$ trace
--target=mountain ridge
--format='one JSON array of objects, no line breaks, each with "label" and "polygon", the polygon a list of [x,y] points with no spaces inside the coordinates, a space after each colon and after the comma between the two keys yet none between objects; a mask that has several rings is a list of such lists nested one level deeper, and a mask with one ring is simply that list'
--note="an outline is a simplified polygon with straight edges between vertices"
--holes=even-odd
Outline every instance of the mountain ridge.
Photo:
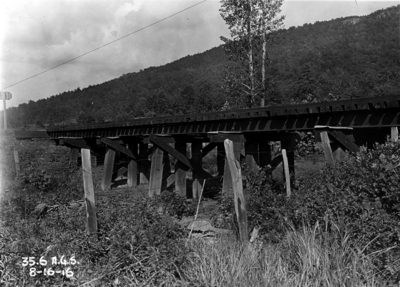
[{"label": "mountain ridge", "polygon": [[[400,4],[386,9],[382,9],[365,16],[351,16],[289,28],[277,32],[280,38],[269,47],[270,64],[267,73],[269,87],[268,92],[267,104],[271,105],[315,101],[321,101],[379,96],[400,94],[400,50],[398,16],[400,12]],[[238,95],[224,93],[222,88],[225,68],[232,64],[224,53],[222,44],[201,53],[184,57],[170,63],[156,67],[149,67],[138,72],[129,73],[101,84],[80,88],[33,102],[26,103],[7,110],[9,126],[22,127],[30,125],[42,126],[77,123],[87,123],[129,120],[136,117],[146,117],[215,111],[220,110],[226,102],[233,103]]]}]

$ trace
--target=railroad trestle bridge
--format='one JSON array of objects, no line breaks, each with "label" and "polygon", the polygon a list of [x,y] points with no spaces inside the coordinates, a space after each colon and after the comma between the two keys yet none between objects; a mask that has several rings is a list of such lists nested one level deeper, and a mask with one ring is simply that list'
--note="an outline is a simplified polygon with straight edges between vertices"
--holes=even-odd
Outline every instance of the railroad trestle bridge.
[{"label": "railroad trestle bridge", "polygon": [[[327,160],[333,162],[339,159],[344,150],[355,154],[361,145],[371,146],[377,142],[384,142],[388,136],[398,137],[397,132],[400,125],[400,95],[373,98],[269,107],[264,107],[241,110],[174,116],[135,119],[129,122],[76,125],[49,128],[46,132],[14,131],[17,139],[44,137],[54,140],[58,144],[71,148],[71,162],[76,162],[81,153],[83,172],[90,168],[98,155],[97,164],[104,164],[101,187],[104,191],[111,188],[112,180],[127,171],[127,180],[129,187],[135,187],[140,184],[149,184],[149,195],[159,194],[165,188],[175,183],[175,191],[187,197],[186,172],[191,169],[193,178],[192,193],[194,199],[198,198],[204,180],[214,185],[220,185],[223,177],[222,187],[223,193],[232,188],[232,177],[226,158],[225,140],[232,141],[234,157],[239,160],[242,154],[249,169],[270,165],[274,168],[282,161],[286,162],[286,174],[290,174],[292,184],[295,172],[294,165],[294,150],[300,139],[299,132],[315,132],[316,140],[322,142]],[[217,148],[217,174],[212,174],[202,168],[203,157]],[[282,154],[272,158],[270,142],[281,142]],[[124,155],[128,160],[125,167],[117,166],[116,154]],[[94,194],[85,192],[86,201],[89,205],[92,200],[94,205]],[[169,159],[171,155],[177,162],[171,170]],[[84,178],[85,188],[90,188],[90,182]]]},{"label": "railroad trestle bridge", "polygon": [[[357,152],[361,145],[371,146],[377,142],[383,142],[391,133],[391,129],[400,126],[400,96],[372,98],[268,107],[198,114],[136,119],[129,122],[94,124],[49,128],[45,134],[26,131],[15,131],[16,139],[39,136],[43,136],[53,140],[58,144],[71,148],[71,160],[76,161],[79,156],[79,150],[86,149],[104,159],[104,172],[101,186],[105,190],[110,188],[112,179],[119,173],[114,169],[116,152],[124,155],[130,159],[127,169],[128,185],[133,187],[141,183],[149,183],[149,195],[159,194],[162,188],[170,185],[175,182],[175,190],[186,197],[186,170],[193,170],[193,195],[195,199],[201,186],[199,181],[206,179],[216,183],[215,177],[202,168],[202,158],[212,150],[217,148],[217,169],[219,177],[224,175],[224,191],[230,186],[229,172],[225,160],[224,139],[233,141],[235,155],[238,159],[242,153],[249,167],[270,165],[275,168],[282,160],[282,155],[271,159],[270,141],[280,141],[282,148],[286,150],[290,175],[294,175],[294,150],[300,139],[299,132],[316,132],[316,140],[329,140],[329,148],[324,146],[325,154],[330,161],[339,158],[342,151]],[[175,158],[176,163],[172,173],[169,169],[169,158],[166,153]],[[186,156],[189,147],[191,157]],[[330,149],[333,155],[328,155]],[[103,164],[101,159],[98,164]]]}]

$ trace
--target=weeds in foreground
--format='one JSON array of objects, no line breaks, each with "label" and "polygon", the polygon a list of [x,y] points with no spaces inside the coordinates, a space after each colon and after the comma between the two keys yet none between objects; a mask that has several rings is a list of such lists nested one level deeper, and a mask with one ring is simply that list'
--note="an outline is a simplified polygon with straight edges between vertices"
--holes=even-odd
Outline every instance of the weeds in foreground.
[{"label": "weeds in foreground", "polygon": [[199,286],[329,286],[382,286],[382,282],[377,278],[373,263],[373,256],[367,256],[352,248],[349,241],[349,234],[338,229],[333,230],[329,233],[318,223],[313,227],[305,227],[298,231],[288,228],[283,240],[278,244],[253,244],[244,245],[230,238],[222,238],[212,243],[205,240],[194,240],[190,241],[191,252],[188,257],[190,262],[184,268],[186,280]]},{"label": "weeds in foreground", "polygon": [[[365,252],[375,241],[364,241],[354,245],[354,234],[336,225],[326,217],[328,224],[320,225],[321,216],[314,216],[313,226],[291,227],[282,221],[286,209],[285,201],[276,195],[274,200],[259,200],[266,194],[274,197],[273,190],[265,190],[263,185],[267,178],[262,176],[246,186],[253,191],[249,196],[253,196],[253,224],[265,223],[265,232],[270,232],[276,221],[280,222],[276,234],[268,244],[243,245],[230,237],[207,240],[193,239],[186,242],[187,232],[179,227],[171,216],[181,217],[193,212],[181,197],[165,194],[153,200],[140,196],[138,191],[126,190],[98,193],[96,187],[96,203],[99,226],[99,240],[95,243],[85,233],[85,213],[82,199],[81,170],[60,168],[57,162],[52,163],[54,168],[42,171],[40,162],[50,158],[66,158],[65,150],[58,150],[54,147],[44,148],[42,153],[37,153],[34,149],[43,143],[23,143],[26,150],[21,163],[32,167],[31,172],[39,172],[38,176],[16,180],[11,168],[3,170],[1,175],[0,230],[0,284],[7,286],[365,286],[386,286],[381,271],[376,269],[376,260],[385,264],[385,270],[392,272],[391,283],[397,284],[396,253],[392,253],[384,263],[382,259],[387,250],[379,250],[369,253]],[[42,257],[48,260],[53,257],[59,258],[63,255],[68,258],[75,257],[81,264],[73,266],[74,277],[70,278],[60,276],[31,276],[28,268],[22,266],[22,257],[33,256],[37,260]],[[5,148],[1,155],[1,165],[12,166],[12,149]],[[39,217],[31,213],[39,202],[45,202],[52,207]],[[392,181],[397,178],[393,172],[394,167],[385,162],[383,174],[387,173]],[[311,206],[298,204],[309,208],[301,213],[313,215],[318,205]],[[226,216],[230,214],[232,201],[227,199],[224,211]],[[310,189],[309,203],[315,198],[316,192]],[[93,169],[95,181],[101,170]],[[31,161],[23,163],[29,154]],[[390,208],[397,211],[396,205]]]}]

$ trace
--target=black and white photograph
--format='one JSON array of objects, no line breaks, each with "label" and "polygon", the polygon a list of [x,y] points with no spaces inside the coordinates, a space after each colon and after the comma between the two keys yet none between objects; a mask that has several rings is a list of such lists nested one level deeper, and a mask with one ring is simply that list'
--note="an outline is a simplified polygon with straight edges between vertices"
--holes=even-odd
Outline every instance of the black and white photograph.
[{"label": "black and white photograph", "polygon": [[326,0],[0,0],[0,193],[0,287],[125,287],[312,287],[363,287],[400,287],[400,1]]}]

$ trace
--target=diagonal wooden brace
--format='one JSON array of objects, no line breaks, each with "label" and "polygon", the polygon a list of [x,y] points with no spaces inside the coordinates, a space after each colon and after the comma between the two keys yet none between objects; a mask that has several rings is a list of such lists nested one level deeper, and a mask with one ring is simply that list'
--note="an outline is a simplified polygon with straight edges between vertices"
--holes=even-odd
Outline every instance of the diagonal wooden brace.
[{"label": "diagonal wooden brace", "polygon": [[160,149],[169,154],[178,160],[182,163],[189,169],[193,169],[193,167],[192,165],[185,155],[184,155],[173,148],[168,144],[161,141],[157,139],[157,137],[153,135],[150,135],[149,139],[153,144],[157,145]]},{"label": "diagonal wooden brace", "polygon": [[193,161],[188,159],[187,157],[170,146],[170,145],[158,140],[156,136],[150,135],[149,139],[152,143],[156,145],[162,150],[166,152],[175,158],[186,166],[187,169],[191,169],[194,173],[198,174],[199,178],[206,179],[210,181],[210,183],[216,184],[220,185],[219,181],[214,178],[211,174],[206,171],[200,166],[196,165]]},{"label": "diagonal wooden brace", "polygon": [[[102,138],[101,141],[103,143],[109,147],[115,150],[119,151],[124,154],[136,161],[139,161],[138,157],[132,153],[132,151],[123,146],[119,144],[114,142],[113,140],[106,138]],[[146,161],[140,160],[140,163],[146,165],[146,166],[150,166],[150,162],[148,161]]]},{"label": "diagonal wooden brace", "polygon": [[354,137],[350,134],[346,134],[342,131],[338,130],[331,130],[333,131],[328,131],[329,135],[340,144],[348,150],[354,153],[356,153],[359,151],[359,147],[355,144],[354,139]]}]

